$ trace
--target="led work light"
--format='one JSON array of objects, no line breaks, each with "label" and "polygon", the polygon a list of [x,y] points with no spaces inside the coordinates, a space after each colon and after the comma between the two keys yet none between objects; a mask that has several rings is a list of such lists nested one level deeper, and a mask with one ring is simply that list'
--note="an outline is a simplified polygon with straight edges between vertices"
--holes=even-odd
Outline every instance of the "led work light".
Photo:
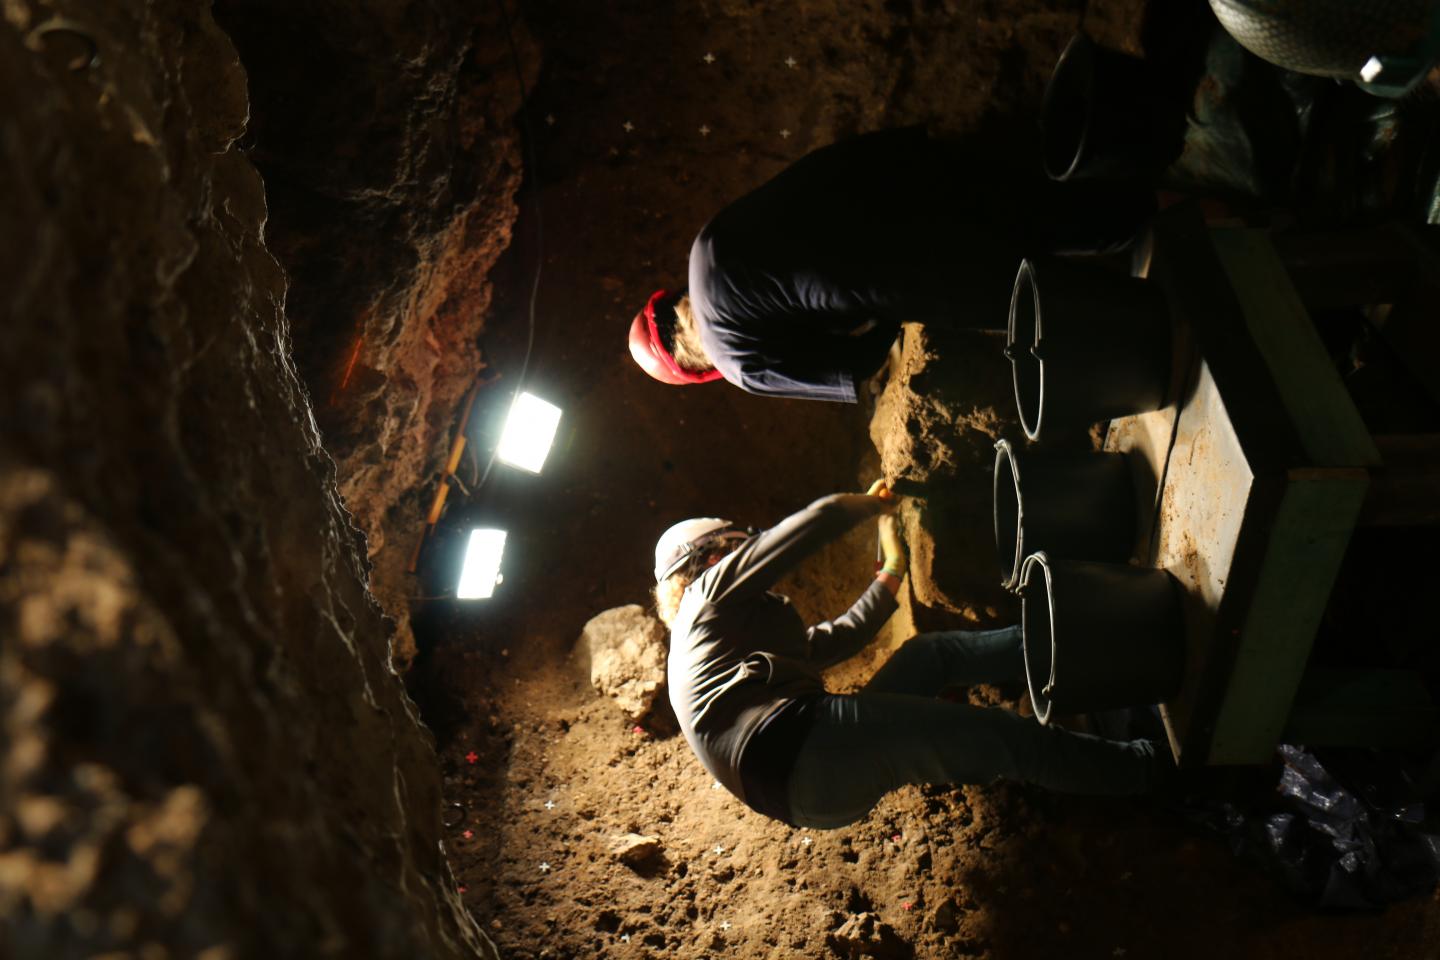
[{"label": "led work light", "polygon": [[472,530],[467,545],[456,595],[457,599],[487,599],[493,595],[495,587],[501,580],[500,569],[506,538],[506,530],[478,528]]},{"label": "led work light", "polygon": [[561,414],[560,408],[527,392],[522,392],[516,397],[504,425],[496,454],[502,462],[532,473],[539,473],[551,448]]}]

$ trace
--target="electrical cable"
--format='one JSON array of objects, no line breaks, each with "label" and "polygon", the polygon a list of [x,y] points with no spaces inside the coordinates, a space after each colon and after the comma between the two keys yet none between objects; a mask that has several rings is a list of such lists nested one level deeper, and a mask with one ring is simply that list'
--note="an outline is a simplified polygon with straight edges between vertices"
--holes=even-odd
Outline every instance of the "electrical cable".
[{"label": "electrical cable", "polygon": [[[520,99],[518,113],[528,169],[535,225],[535,266],[529,294],[527,312],[528,328],[526,348],[515,390],[516,396],[523,388],[528,372],[534,345],[536,324],[536,307],[543,263],[543,221],[538,180],[538,163],[535,153],[533,133],[526,104],[527,96],[522,68],[514,39],[510,15],[504,0],[496,0],[504,27],[507,45],[518,86]],[[484,471],[478,478],[472,489],[477,493],[483,487],[492,471],[498,455],[498,446],[491,454]]]},{"label": "electrical cable", "polygon": [[[523,71],[513,33],[511,17],[504,0],[495,0],[506,35],[507,45],[519,92],[518,114],[532,196],[535,248],[535,265],[528,296],[526,345],[515,390],[516,396],[523,389],[534,348],[536,325],[536,307],[543,263],[543,223],[538,176],[538,163],[535,152],[533,131],[526,105],[527,95]],[[498,445],[493,449],[482,473],[479,468],[479,458],[471,444],[470,455],[474,458],[476,480],[467,490],[456,475],[451,476],[463,492],[466,500],[473,500],[489,478],[498,457]],[[448,592],[434,597],[411,597],[418,601],[441,599],[451,596]],[[441,483],[449,482],[447,478],[442,478]],[[423,548],[423,540],[416,553]]]}]

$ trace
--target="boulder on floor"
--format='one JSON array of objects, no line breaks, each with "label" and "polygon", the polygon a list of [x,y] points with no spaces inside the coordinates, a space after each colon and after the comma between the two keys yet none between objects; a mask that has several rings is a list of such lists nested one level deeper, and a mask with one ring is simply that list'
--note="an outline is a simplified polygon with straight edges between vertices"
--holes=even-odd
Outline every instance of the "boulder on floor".
[{"label": "boulder on floor", "polygon": [[667,650],[665,625],[637,603],[606,610],[589,620],[582,630],[580,647],[589,654],[591,683],[599,694],[611,699],[632,720],[643,720],[649,713],[664,689]]}]

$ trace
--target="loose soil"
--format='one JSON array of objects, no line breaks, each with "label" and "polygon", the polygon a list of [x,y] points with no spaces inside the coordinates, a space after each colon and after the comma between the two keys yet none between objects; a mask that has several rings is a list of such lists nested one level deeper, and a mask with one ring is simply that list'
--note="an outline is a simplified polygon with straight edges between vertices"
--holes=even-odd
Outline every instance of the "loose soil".
[{"label": "loose soil", "polygon": [[[441,755],[453,821],[446,843],[466,901],[507,957],[818,957],[863,955],[835,934],[854,916],[868,913],[893,931],[893,939],[876,939],[866,954],[880,957],[1275,958],[1424,958],[1437,956],[1440,911],[1434,898],[1407,903],[1376,916],[1321,917],[1306,913],[1272,878],[1228,851],[1223,841],[1149,801],[1062,797],[1018,785],[906,788],[891,795],[857,825],[833,831],[796,831],[749,811],[713,782],[669,723],[635,726],[591,690],[582,665],[572,658],[536,668],[505,651],[460,653],[445,660],[446,686],[462,694],[463,718]],[[623,834],[658,836],[661,854],[636,868],[624,864],[609,851]]]}]

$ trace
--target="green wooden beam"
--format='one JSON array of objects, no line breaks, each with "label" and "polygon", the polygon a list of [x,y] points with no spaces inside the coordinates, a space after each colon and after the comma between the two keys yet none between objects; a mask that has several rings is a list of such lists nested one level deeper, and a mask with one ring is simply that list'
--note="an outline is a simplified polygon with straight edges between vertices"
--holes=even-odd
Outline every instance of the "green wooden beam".
[{"label": "green wooden beam", "polygon": [[1281,737],[1309,657],[1314,638],[1366,493],[1368,479],[1364,469],[1292,471],[1271,528],[1217,716],[1207,760],[1213,764],[1253,764],[1266,762]]},{"label": "green wooden beam", "polygon": [[1313,466],[1368,466],[1380,464],[1380,455],[1354,405],[1278,255],[1265,232],[1251,229],[1216,229],[1211,237],[1242,308],[1253,341],[1262,356]]}]

